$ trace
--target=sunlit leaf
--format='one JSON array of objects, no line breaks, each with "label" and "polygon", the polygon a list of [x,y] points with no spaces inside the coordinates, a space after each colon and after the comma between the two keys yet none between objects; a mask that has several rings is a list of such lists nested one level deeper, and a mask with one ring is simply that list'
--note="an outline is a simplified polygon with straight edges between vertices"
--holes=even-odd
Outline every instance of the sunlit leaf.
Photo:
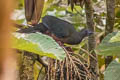
[{"label": "sunlit leaf", "polygon": [[64,59],[65,55],[65,50],[64,52],[63,48],[60,47],[59,44],[56,43],[55,40],[54,40],[50,37],[46,35],[39,33],[32,33],[28,34],[18,33],[13,34],[15,35],[15,37],[13,41],[15,42],[13,42],[14,44],[13,48],[20,49],[20,50],[24,50],[38,54],[42,56],[46,56],[57,59],[61,60]]}]

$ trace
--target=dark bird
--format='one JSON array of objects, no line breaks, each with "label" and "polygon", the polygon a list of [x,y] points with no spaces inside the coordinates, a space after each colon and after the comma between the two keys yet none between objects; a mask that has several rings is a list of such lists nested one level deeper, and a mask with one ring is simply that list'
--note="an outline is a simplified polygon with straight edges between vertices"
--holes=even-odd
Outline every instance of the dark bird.
[{"label": "dark bird", "polygon": [[93,32],[87,29],[83,29],[79,32],[76,31],[73,25],[68,22],[61,19],[57,18],[53,16],[46,15],[46,16],[42,18],[42,23],[41,23],[34,25],[34,27],[27,28],[22,30],[17,31],[20,32],[25,33],[38,32],[36,31],[41,32],[43,33],[47,31],[54,35],[55,36],[62,42],[73,45],[78,44],[86,37],[92,34]]}]

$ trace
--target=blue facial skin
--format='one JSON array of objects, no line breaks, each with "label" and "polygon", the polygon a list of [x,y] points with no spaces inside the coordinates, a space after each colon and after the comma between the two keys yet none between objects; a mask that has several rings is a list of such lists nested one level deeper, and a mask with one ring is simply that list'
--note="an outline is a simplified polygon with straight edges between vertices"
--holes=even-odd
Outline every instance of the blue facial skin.
[{"label": "blue facial skin", "polygon": [[95,32],[88,30],[86,30],[87,36],[89,36],[93,34]]}]

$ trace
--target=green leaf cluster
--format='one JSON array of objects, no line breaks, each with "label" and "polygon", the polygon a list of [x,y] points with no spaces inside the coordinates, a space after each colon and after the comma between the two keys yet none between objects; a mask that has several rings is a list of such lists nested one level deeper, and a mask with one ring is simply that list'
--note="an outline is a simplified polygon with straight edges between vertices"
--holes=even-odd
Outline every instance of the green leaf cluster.
[{"label": "green leaf cluster", "polygon": [[[115,56],[119,57],[120,55],[120,31],[118,32],[114,32],[107,35],[96,49],[97,50],[95,50],[97,54],[107,56]],[[105,71],[104,76],[104,80],[119,80],[120,78],[120,63],[114,60],[114,61],[111,62]],[[118,59],[117,57],[116,59]]]}]

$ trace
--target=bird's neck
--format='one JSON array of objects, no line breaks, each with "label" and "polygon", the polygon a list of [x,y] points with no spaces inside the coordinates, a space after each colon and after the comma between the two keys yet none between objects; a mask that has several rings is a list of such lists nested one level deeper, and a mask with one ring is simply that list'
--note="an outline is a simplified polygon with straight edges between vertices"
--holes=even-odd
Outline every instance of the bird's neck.
[{"label": "bird's neck", "polygon": [[84,32],[82,31],[80,31],[79,33],[78,31],[79,38],[82,39],[88,35]]}]

